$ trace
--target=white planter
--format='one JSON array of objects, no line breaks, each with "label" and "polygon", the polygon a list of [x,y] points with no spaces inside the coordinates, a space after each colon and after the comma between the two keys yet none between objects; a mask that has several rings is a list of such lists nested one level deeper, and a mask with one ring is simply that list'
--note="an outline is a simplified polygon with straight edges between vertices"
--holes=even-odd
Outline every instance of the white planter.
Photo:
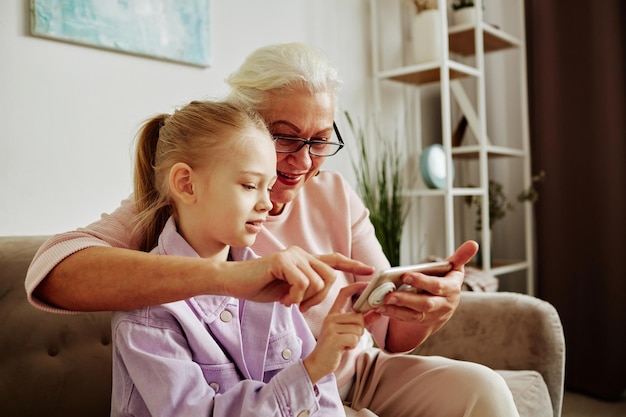
[{"label": "white planter", "polygon": [[414,55],[415,63],[421,63],[441,60],[442,39],[441,41],[441,19],[438,10],[426,10],[417,14],[414,18],[412,26],[412,42],[414,50]]},{"label": "white planter", "polygon": [[470,24],[475,24],[476,20],[476,12],[474,7],[464,7],[453,11],[453,19],[455,25]]}]

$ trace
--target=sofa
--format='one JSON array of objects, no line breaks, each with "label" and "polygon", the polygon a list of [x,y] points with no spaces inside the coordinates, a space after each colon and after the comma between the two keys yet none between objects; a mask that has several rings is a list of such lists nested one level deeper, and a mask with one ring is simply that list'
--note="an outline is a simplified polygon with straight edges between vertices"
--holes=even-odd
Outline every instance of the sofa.
[{"label": "sofa", "polygon": [[[47,237],[43,236],[0,237],[0,416],[93,417],[108,416],[110,408],[111,368],[111,350],[110,313],[53,314],[37,310],[28,303],[24,288],[24,277],[33,255]],[[517,293],[485,293],[463,292],[459,308],[448,324],[412,353],[423,355],[438,355],[481,363],[497,370],[504,377],[512,391],[521,416],[547,416],[560,417],[563,391],[565,350],[563,332],[559,316],[551,305],[537,298]]]}]

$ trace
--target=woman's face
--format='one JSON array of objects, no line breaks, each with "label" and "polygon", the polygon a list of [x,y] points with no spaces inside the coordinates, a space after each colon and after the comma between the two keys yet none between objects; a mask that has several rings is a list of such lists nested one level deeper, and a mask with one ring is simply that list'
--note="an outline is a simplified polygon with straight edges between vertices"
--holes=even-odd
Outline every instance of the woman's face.
[{"label": "woman's face", "polygon": [[[325,138],[332,141],[334,113],[334,98],[332,93],[326,92],[312,94],[305,89],[289,94],[271,94],[268,107],[261,112],[272,134],[308,139],[313,138]],[[305,146],[296,153],[277,153],[277,180],[273,187],[271,198],[274,205],[270,213],[274,215],[281,213],[285,204],[292,201],[306,182],[316,175],[325,158],[309,154],[309,146]]]}]

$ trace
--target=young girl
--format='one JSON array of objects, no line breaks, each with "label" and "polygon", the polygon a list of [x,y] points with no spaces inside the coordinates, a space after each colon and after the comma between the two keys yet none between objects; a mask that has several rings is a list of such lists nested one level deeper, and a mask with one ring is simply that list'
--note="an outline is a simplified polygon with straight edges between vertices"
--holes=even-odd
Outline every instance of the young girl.
[{"label": "young girl", "polygon": [[[344,415],[333,372],[339,364],[343,352],[356,346],[363,331],[363,317],[355,313],[342,313],[350,297],[361,289],[361,284],[342,289],[325,322],[317,344],[296,305],[287,307],[278,303],[256,303],[225,296],[205,295],[161,305],[114,313],[112,325],[114,343],[113,363],[112,416],[251,416]],[[253,243],[272,207],[269,194],[276,177],[276,153],[270,134],[261,119],[225,102],[193,102],[171,115],[158,115],[145,124],[138,138],[135,174],[134,196],[138,210],[135,225],[135,234],[142,237],[142,248],[161,255],[199,257],[216,260],[248,260],[256,257],[248,247]],[[184,279],[177,276],[156,279]],[[129,269],[129,274],[142,273]]]}]

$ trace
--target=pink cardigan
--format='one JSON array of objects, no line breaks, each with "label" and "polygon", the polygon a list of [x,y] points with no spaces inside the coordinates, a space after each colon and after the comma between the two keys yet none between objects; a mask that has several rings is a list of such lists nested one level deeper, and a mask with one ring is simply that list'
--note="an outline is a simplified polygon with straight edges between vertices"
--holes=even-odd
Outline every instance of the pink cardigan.
[{"label": "pink cardigan", "polygon": [[[375,266],[377,270],[387,268],[389,264],[375,236],[374,229],[369,219],[369,213],[355,192],[339,173],[321,170],[319,175],[311,179],[302,189],[295,200],[286,206],[281,216],[271,216],[251,249],[261,256],[295,245],[315,254],[338,252],[346,256]],[[25,286],[31,303],[41,309],[54,312],[68,312],[46,304],[32,296],[33,290],[60,261],[71,254],[90,246],[112,246],[121,248],[138,249],[139,243],[131,239],[129,224],[135,213],[132,197],[128,197],[112,214],[103,214],[101,219],[84,228],[51,237],[39,250],[32,261],[26,277]],[[305,317],[316,338],[322,323],[340,288],[351,282],[367,279],[371,277],[360,277],[338,271],[336,281],[325,300],[307,312]],[[354,373],[354,363],[358,355],[373,344],[366,333],[360,346],[344,355],[342,364],[336,372],[339,387],[348,381]],[[378,346],[384,347],[388,320],[380,320],[371,331]]]}]

